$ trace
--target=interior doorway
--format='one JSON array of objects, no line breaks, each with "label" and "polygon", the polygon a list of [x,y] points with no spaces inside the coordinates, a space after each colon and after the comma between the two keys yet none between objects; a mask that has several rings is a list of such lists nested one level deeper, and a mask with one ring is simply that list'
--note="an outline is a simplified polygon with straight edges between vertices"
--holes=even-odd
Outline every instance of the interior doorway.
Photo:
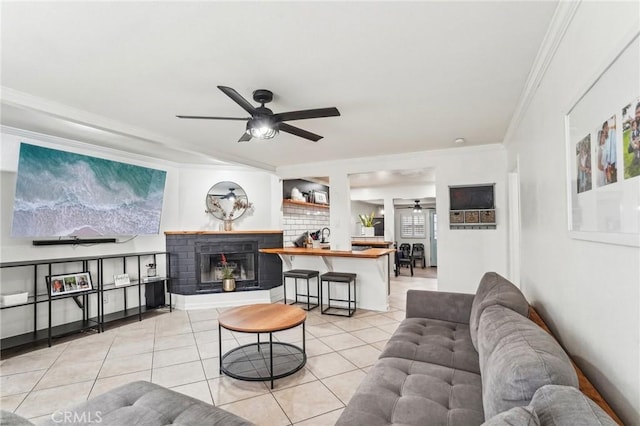
[{"label": "interior doorway", "polygon": [[435,209],[429,211],[429,224],[430,230],[429,234],[430,256],[429,263],[431,267],[437,267],[437,237],[438,231],[437,224],[438,226],[437,218],[437,214]]}]

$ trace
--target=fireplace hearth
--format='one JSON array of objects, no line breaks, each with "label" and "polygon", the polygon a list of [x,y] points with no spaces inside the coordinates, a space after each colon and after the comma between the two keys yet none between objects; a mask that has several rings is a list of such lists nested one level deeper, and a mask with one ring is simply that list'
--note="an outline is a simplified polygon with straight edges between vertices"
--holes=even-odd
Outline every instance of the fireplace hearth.
[{"label": "fireplace hearth", "polygon": [[234,277],[236,281],[236,291],[267,290],[282,285],[282,262],[279,257],[260,253],[258,249],[282,247],[282,231],[236,231],[226,232],[184,231],[182,232],[166,232],[166,247],[170,255],[172,276],[171,291],[176,294],[191,295],[223,292],[222,287],[222,255],[226,258],[228,266],[234,267]]}]

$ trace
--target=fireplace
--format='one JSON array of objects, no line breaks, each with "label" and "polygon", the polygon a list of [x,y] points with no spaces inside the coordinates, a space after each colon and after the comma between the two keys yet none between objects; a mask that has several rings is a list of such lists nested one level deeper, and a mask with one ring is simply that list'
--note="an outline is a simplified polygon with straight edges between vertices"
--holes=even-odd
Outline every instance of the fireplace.
[{"label": "fireplace", "polygon": [[258,243],[257,241],[235,242],[230,242],[224,245],[207,243],[203,244],[197,244],[195,250],[196,266],[197,291],[218,290],[222,289],[222,283],[223,255],[226,260],[227,266],[232,269],[236,284],[236,289],[243,289],[258,288],[258,281],[256,272],[258,269],[258,253],[257,249]]},{"label": "fireplace", "polygon": [[191,295],[223,292],[221,279],[222,255],[224,255],[229,265],[234,267],[234,276],[236,280],[236,291],[268,290],[282,285],[282,260],[277,256],[260,253],[259,248],[281,248],[283,244],[283,231],[231,231],[227,232],[217,231],[166,231],[166,247],[171,256],[171,290],[173,294]]}]

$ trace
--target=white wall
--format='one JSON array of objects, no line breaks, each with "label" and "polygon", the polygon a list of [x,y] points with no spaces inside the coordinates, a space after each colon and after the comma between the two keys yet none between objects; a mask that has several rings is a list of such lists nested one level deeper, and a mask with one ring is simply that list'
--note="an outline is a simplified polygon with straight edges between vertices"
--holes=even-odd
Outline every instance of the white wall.
[{"label": "white wall", "polygon": [[[506,155],[502,145],[487,145],[479,147],[457,148],[438,151],[429,151],[392,155],[381,157],[369,157],[339,161],[311,163],[277,168],[277,174],[284,179],[313,175],[345,175],[378,171],[427,168],[434,167],[436,171],[436,203],[439,222],[438,257],[438,288],[443,291],[474,292],[483,273],[487,271],[495,271],[506,276],[507,272],[506,239]],[[448,195],[448,186],[487,183],[496,183],[496,212],[498,225],[496,230],[449,230],[449,202]],[[336,228],[332,222],[332,238],[334,232],[345,232],[348,236],[349,230]],[[337,200],[332,199],[332,211]]]},{"label": "white wall", "polygon": [[[219,230],[221,222],[205,212],[205,196],[211,186],[220,181],[230,180],[242,185],[254,206],[254,210],[234,222],[235,229],[282,229],[282,184],[274,174],[236,166],[205,167],[189,165],[182,165],[135,155],[122,153],[111,149],[102,149],[80,142],[13,129],[3,128],[1,133],[0,156],[0,253],[2,262],[71,257],[96,256],[111,254],[151,251],[161,251],[165,249],[165,231],[188,230]],[[87,246],[33,246],[30,238],[11,238],[12,207],[14,199],[19,147],[21,141],[33,144],[167,171],[163,208],[159,235],[117,238],[122,243]],[[26,332],[34,327],[31,307],[6,309],[0,311],[1,328],[0,335],[5,337]],[[2,268],[0,272],[0,292],[7,293],[28,290],[33,293],[32,269],[22,268]],[[81,313],[71,298],[57,302],[53,318],[53,325],[81,319]],[[123,309],[121,292],[109,292],[110,301],[105,307],[106,313]],[[38,304],[38,328],[44,328],[47,322],[46,304]],[[58,265],[53,273],[78,272],[78,264]],[[45,268],[40,268],[38,279],[39,292],[45,293]],[[138,293],[131,292],[128,297],[130,303],[134,304]],[[105,262],[105,277],[113,274]],[[96,313],[95,301],[91,303],[91,316]],[[162,272],[162,259],[158,259],[159,268]]]},{"label": "white wall", "polygon": [[248,211],[233,222],[233,230],[261,230],[282,229],[281,225],[282,185],[274,174],[236,166],[228,166],[224,168],[207,166],[179,167],[179,189],[178,193],[179,203],[177,228],[165,230],[210,230],[215,231],[222,230],[222,222],[206,212],[205,199],[207,193],[214,184],[221,181],[231,181],[240,185],[247,194],[249,202],[253,203],[253,209]]},{"label": "white wall", "polygon": [[[630,39],[631,32],[639,31],[640,2],[583,2],[579,6],[555,54],[522,119],[507,142],[509,169],[513,169],[519,158],[521,206],[521,286],[526,296],[541,312],[568,351],[626,424],[640,425],[640,252],[638,248],[570,239],[567,228],[566,163],[564,117],[580,92],[587,89],[589,81],[602,71],[607,59],[611,60]],[[640,79],[640,68],[636,66],[636,79]],[[629,100],[639,94],[629,92]]]}]

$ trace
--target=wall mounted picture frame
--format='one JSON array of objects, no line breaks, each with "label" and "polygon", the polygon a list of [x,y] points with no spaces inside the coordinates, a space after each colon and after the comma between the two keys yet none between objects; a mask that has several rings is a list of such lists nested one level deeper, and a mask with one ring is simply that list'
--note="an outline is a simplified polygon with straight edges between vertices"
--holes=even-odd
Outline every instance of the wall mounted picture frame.
[{"label": "wall mounted picture frame", "polygon": [[46,276],[46,280],[50,295],[53,296],[57,296],[66,295],[72,293],[76,293],[89,291],[93,289],[90,271],[82,272],[68,274]]},{"label": "wall mounted picture frame", "polygon": [[[629,152],[629,143],[633,135],[632,121],[640,117],[640,82],[637,77],[637,65],[640,60],[640,31],[633,29],[615,54],[605,59],[604,63],[576,95],[566,109],[565,122],[567,221],[570,238],[604,243],[640,247],[640,184],[640,176],[632,176],[633,154]],[[592,171],[590,186],[588,171]]]},{"label": "wall mounted picture frame", "polygon": [[314,191],[313,194],[314,194],[313,198],[314,198],[313,202],[317,204],[328,204],[328,196],[327,192],[319,191]]}]

